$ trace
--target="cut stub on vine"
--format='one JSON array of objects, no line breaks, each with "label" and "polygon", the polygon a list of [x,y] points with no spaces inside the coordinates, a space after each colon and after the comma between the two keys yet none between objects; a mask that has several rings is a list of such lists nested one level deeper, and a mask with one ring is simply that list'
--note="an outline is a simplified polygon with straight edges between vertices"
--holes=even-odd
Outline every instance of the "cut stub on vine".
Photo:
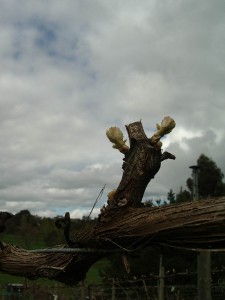
[{"label": "cut stub on vine", "polygon": [[[175,127],[175,123],[173,119],[169,117],[166,117],[167,119],[163,121],[160,128],[158,129],[157,140],[149,139],[144,131],[141,121],[138,121],[125,126],[129,137],[130,147],[126,146],[126,151],[120,151],[124,153],[123,166],[122,164],[123,173],[122,178],[117,189],[109,193],[107,204],[101,212],[99,218],[100,222],[105,222],[110,215],[112,215],[112,210],[119,209],[123,209],[129,207],[142,207],[142,199],[145,191],[151,179],[153,179],[156,174],[159,170],[161,166],[161,162],[167,159],[175,159],[174,155],[168,152],[162,152],[162,150],[157,143],[161,136],[170,132]],[[121,130],[115,128],[117,127],[112,127],[107,131],[107,135],[111,142],[119,146],[114,148],[122,149],[125,142]]]}]

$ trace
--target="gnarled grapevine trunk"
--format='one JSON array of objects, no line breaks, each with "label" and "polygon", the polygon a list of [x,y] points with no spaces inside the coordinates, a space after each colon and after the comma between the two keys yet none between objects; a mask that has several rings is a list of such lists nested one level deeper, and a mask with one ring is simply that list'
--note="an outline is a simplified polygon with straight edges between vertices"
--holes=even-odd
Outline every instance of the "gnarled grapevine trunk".
[{"label": "gnarled grapevine trunk", "polygon": [[[117,212],[111,220],[103,226],[97,226],[91,230],[84,231],[77,242],[85,248],[89,247],[99,249],[117,249],[122,252],[126,250],[133,251],[138,247],[155,246],[159,245],[176,247],[190,249],[194,248],[199,249],[225,249],[225,196],[217,199],[209,199],[177,205],[167,205],[162,207],[144,208],[124,208]],[[75,284],[85,278],[86,273],[93,263],[107,255],[104,253],[69,253],[65,254],[61,253],[36,253],[10,245],[2,245],[0,256],[0,270],[9,274],[23,276],[30,278],[44,277],[57,280],[69,284]]]},{"label": "gnarled grapevine trunk", "polygon": [[[86,229],[73,242],[69,238],[69,228],[70,222],[68,212],[64,219],[59,220],[65,224],[65,234],[68,244],[60,247],[71,247],[94,248],[97,252],[77,253],[36,253],[11,245],[1,244],[0,257],[0,270],[5,273],[33,278],[43,277],[57,280],[64,283],[73,285],[85,278],[86,273],[93,263],[108,254],[100,249],[113,250],[130,253],[141,247],[161,245],[173,247],[205,249],[225,249],[225,197],[214,199],[209,199],[177,205],[170,205],[150,208],[144,207],[141,203],[144,192],[149,182],[159,170],[162,161],[168,158],[175,159],[173,155],[167,152],[162,152],[159,142],[160,137],[171,130],[171,121],[169,126],[165,126],[165,122],[158,126],[158,131],[152,138],[148,139],[144,132],[141,122],[136,122],[126,126],[130,142],[130,148],[126,145],[117,129],[113,128],[114,135],[109,138],[115,143],[114,147],[124,153],[123,175],[117,189],[109,194],[107,205],[103,207],[95,226],[91,229]],[[9,215],[4,215],[4,220],[0,223],[3,227]]]}]

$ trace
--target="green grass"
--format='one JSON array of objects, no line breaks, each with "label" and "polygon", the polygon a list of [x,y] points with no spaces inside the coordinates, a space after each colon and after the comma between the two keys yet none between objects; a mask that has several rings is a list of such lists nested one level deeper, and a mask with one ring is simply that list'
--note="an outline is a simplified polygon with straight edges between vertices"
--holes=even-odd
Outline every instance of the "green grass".
[{"label": "green grass", "polygon": [[104,268],[105,267],[109,264],[109,261],[107,259],[103,259],[98,261],[89,269],[89,270],[87,274],[86,281],[89,283],[97,283],[95,284],[101,283],[102,279],[100,273],[100,269]]},{"label": "green grass", "polygon": [[5,235],[0,239],[2,240],[6,243],[11,244],[13,244],[26,249],[34,249],[43,248],[47,247],[43,240],[37,240],[33,239],[32,242],[23,240],[20,236],[12,235],[7,235],[9,234]]},{"label": "green grass", "polygon": [[2,240],[6,243],[18,245],[20,245],[22,241],[21,242],[21,237],[19,237],[15,235],[10,235],[6,234],[8,235],[4,235],[1,237],[1,241]]}]

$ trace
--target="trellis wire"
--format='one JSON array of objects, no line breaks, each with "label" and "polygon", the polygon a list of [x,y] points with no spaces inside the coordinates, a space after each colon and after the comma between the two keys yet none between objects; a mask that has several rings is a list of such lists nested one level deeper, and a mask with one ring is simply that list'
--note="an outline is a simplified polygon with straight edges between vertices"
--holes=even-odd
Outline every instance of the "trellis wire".
[{"label": "trellis wire", "polygon": [[68,254],[75,253],[115,253],[130,252],[128,251],[127,251],[119,249],[101,249],[83,248],[47,248],[45,249],[41,249],[29,250],[29,252],[36,253],[66,253],[64,254],[70,253]]}]

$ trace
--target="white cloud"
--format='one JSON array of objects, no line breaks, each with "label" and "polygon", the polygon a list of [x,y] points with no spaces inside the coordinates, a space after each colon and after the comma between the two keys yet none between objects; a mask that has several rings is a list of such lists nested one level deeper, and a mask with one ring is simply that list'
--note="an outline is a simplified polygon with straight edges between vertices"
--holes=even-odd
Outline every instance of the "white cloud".
[{"label": "white cloud", "polygon": [[90,210],[80,209],[74,209],[76,210],[72,210],[70,214],[70,217],[76,219],[78,218],[79,219],[83,217],[83,216],[88,217],[90,216],[90,218],[97,218],[98,214],[100,213],[99,209],[93,209],[92,213],[90,208]]},{"label": "white cloud", "polygon": [[202,137],[203,134],[201,130],[197,130],[194,132],[188,129],[189,128],[184,128],[177,126],[175,130],[173,135],[170,135],[166,138],[164,143],[163,144],[164,149],[166,149],[172,143],[178,143],[180,147],[184,152],[189,151],[191,150],[189,146],[189,140],[193,139],[194,138]]}]

